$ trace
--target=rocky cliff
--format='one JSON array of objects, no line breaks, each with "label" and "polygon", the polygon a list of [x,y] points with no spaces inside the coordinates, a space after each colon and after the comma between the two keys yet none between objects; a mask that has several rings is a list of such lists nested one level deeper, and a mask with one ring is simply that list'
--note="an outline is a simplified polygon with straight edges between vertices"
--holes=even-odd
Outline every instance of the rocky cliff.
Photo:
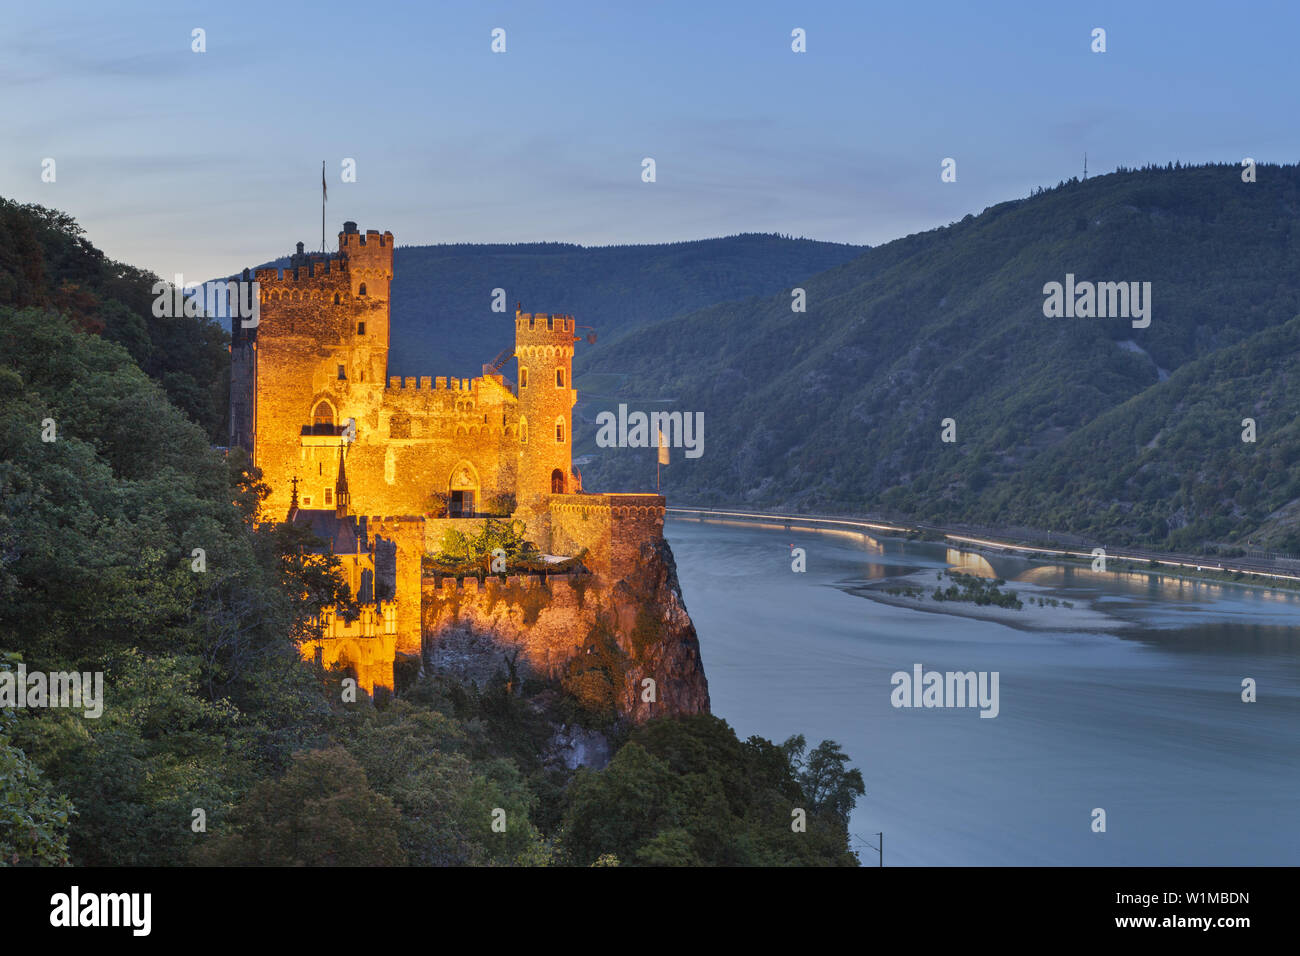
[{"label": "rocky cliff", "polygon": [[423,638],[425,663],[431,670],[480,683],[513,666],[520,677],[537,676],[558,681],[592,712],[639,722],[654,716],[708,713],[709,695],[696,632],[682,600],[674,558],[667,542],[660,537],[641,545],[640,560],[622,575],[596,574],[488,577],[485,581],[426,578],[423,584]]}]

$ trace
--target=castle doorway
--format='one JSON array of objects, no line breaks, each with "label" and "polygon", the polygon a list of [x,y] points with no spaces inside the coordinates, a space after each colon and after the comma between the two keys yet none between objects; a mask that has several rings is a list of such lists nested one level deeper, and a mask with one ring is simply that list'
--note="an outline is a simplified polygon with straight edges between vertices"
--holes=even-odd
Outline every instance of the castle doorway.
[{"label": "castle doorway", "polygon": [[565,480],[563,472],[559,469],[555,469],[552,473],[551,478],[551,489],[553,494],[561,494],[565,493]]},{"label": "castle doorway", "polygon": [[464,462],[452,470],[448,488],[448,512],[450,517],[474,517],[476,504],[480,492],[478,475],[471,464]]}]

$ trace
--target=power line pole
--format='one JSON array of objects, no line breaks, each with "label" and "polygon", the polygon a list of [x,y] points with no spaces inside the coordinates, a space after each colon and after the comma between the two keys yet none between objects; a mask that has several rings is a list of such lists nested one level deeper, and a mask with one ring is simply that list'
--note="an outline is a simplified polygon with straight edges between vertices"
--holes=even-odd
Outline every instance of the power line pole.
[{"label": "power line pole", "polygon": [[855,838],[871,849],[877,849],[879,856],[879,867],[883,868],[883,832],[878,830],[879,846],[873,845],[862,838],[855,835]]}]

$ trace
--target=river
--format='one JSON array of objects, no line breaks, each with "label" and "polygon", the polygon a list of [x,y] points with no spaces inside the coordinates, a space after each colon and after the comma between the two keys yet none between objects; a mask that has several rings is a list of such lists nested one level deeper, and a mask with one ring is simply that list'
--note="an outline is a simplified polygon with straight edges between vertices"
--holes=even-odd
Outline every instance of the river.
[{"label": "river", "polygon": [[[676,556],[685,603],[697,627],[715,715],[727,720],[742,738],[756,734],[779,742],[793,734],[838,740],[865,778],[866,792],[851,817],[850,831],[873,845],[884,831],[884,865],[1294,865],[1300,862],[1300,593],[1187,581],[1165,575],[1106,573],[1015,558],[967,556],[933,543],[747,525],[706,523],[670,518],[664,532]],[[1018,594],[1053,598],[1111,614],[1113,623],[1100,631],[1034,630],[877,602],[852,590],[870,580],[955,566],[1004,578]],[[971,708],[895,708],[891,675],[917,665],[926,670],[999,673],[999,714],[990,720]],[[805,550],[807,571],[792,572],[791,545]],[[1242,701],[1242,679],[1255,680],[1257,701]],[[877,851],[858,845],[863,865],[877,866]],[[1105,832],[1094,832],[1094,808],[1105,810]]]}]

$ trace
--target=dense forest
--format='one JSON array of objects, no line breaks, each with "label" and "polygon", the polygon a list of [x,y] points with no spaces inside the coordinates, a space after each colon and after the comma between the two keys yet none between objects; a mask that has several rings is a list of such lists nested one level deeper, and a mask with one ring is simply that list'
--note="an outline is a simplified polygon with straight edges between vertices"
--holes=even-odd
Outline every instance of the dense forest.
[{"label": "dense forest", "polygon": [[[1259,166],[1257,182],[1244,182],[1236,165],[1169,165],[1066,182],[938,229],[897,240],[805,280],[806,312],[793,312],[791,289],[645,325],[575,360],[583,424],[575,423],[576,450],[595,456],[582,467],[588,489],[654,490],[654,451],[596,447],[595,414],[618,405],[705,413],[705,451],[697,460],[674,453],[663,484],[675,503],[893,515],[897,518],[1029,527],[1086,535],[1107,543],[1194,550],[1248,545],[1300,553],[1300,441],[1295,322],[1300,300],[1300,167]],[[1136,329],[1128,318],[1047,318],[1043,287],[1069,274],[1080,281],[1151,282],[1151,325]],[[1255,421],[1256,441],[1244,442],[1245,418]],[[953,442],[943,441],[944,419],[953,419]]]},{"label": "dense forest", "polygon": [[[341,677],[299,659],[317,611],[349,597],[336,559],[311,553],[316,543],[298,528],[253,520],[266,489],[241,453],[214,449],[211,431],[219,429],[221,331],[192,320],[151,320],[148,291],[155,277],[104,260],[70,219],[48,210],[6,204],[0,238],[0,671],[101,672],[105,678],[102,716],[64,708],[0,707],[0,864],[141,865],[616,865],[755,864],[855,865],[846,822],[864,781],[834,742],[740,740],[723,720],[707,716],[624,727],[565,690],[600,682],[599,661],[582,661],[559,683],[514,679],[509,660],[484,686],[464,685],[432,675],[409,680],[394,699],[352,701]],[[551,746],[559,727],[599,731],[614,745],[605,769],[570,769]],[[795,808],[806,811],[806,830],[791,829]]]}]

